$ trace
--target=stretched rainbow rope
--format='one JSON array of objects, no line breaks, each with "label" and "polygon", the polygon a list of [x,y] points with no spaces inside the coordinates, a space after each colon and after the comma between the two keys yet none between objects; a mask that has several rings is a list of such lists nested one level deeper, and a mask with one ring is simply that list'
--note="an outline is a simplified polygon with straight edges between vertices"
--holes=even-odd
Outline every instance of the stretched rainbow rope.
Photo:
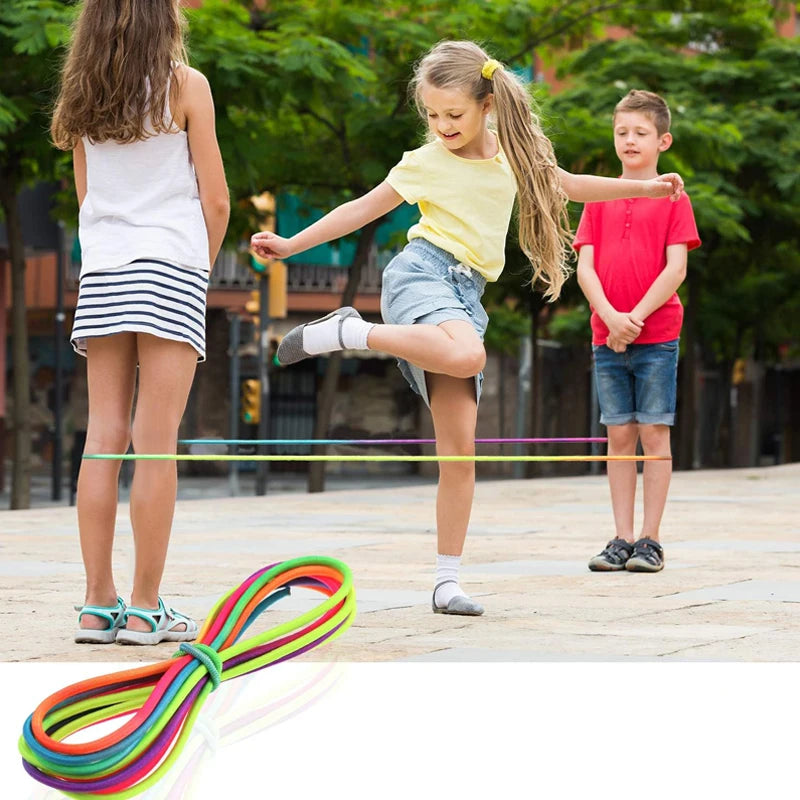
[{"label": "stretched rainbow rope", "polygon": [[183,454],[84,454],[83,459],[128,461],[135,460],[211,461],[260,461],[283,462],[317,462],[321,461],[354,462],[537,462],[648,461],[658,461],[671,460],[671,456],[624,455],[588,456],[567,455],[563,456],[428,456],[406,455],[401,456],[387,455],[279,455],[275,454],[261,455],[205,455]]},{"label": "stretched rainbow rope", "polygon": [[[181,439],[178,443],[184,445],[344,445],[398,445],[435,444],[437,439],[429,438],[407,439],[253,439]],[[473,440],[477,444],[545,444],[568,443],[607,443],[607,437],[539,437],[537,438],[477,438]]]},{"label": "stretched rainbow rope", "polygon": [[[349,567],[334,558],[313,556],[289,560],[260,569],[235,589],[220,598],[208,616],[195,644],[183,643],[173,658],[149,666],[127,670],[73,684],[43,700],[25,722],[19,744],[24,768],[35,780],[75,798],[130,798],[155,784],[179,757],[198,714],[209,694],[223,681],[288,660],[340,635],[352,622],[355,615],[355,592]],[[290,593],[290,586],[312,588],[329,597],[311,610],[260,635],[237,644],[237,640],[265,609]],[[132,717],[112,733],[87,743],[68,743],[62,740],[79,730],[133,713]]]}]

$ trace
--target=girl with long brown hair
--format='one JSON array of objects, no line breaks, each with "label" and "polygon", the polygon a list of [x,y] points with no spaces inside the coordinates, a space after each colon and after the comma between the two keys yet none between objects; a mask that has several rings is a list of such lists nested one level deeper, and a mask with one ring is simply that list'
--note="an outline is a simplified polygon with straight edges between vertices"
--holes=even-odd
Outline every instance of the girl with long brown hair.
[{"label": "girl with long brown hair", "polygon": [[[525,87],[515,75],[473,42],[443,41],[419,61],[411,84],[416,105],[428,125],[429,143],[406,154],[379,186],[360,198],[344,204],[288,240],[266,231],[254,235],[250,243],[260,256],[284,258],[349,233],[395,209],[402,201],[419,205],[421,220],[408,231],[409,245],[384,269],[381,306],[384,325],[365,322],[353,308],[344,308],[289,332],[276,354],[283,364],[344,348],[376,349],[397,357],[404,376],[431,409],[439,455],[472,456],[485,353],[482,340],[489,320],[480,302],[485,284],[498,278],[504,266],[504,246],[516,196],[518,203],[520,245],[532,264],[531,284],[543,284],[547,298],[555,301],[568,274],[567,262],[570,237],[566,207],[567,199],[584,202],[639,196],[678,198],[683,185],[678,175],[663,175],[647,182],[571,174],[558,168],[551,144],[542,131]],[[438,552],[432,604],[434,613],[480,615],[484,609],[460,588],[458,574],[474,494],[475,462],[440,462],[437,502]]]},{"label": "girl with long brown hair", "polygon": [[[183,40],[184,23],[179,0],[83,0],[65,63],[51,130],[56,147],[72,151],[79,212],[81,263],[79,294],[71,340],[75,351],[87,357],[89,415],[85,453],[123,453],[131,442],[136,453],[175,453],[179,426],[198,361],[205,360],[205,307],[209,272],[222,243],[229,214],[228,192],[214,126],[214,106],[208,83],[202,74],[187,66]],[[112,555],[118,494],[119,461],[83,460],[79,476],[77,502],[81,548],[86,574],[85,604],[79,610],[75,642],[144,644],[195,639],[197,624],[168,606],[159,595],[175,504],[177,481],[176,462],[138,461],[129,497],[136,560],[129,606],[119,597],[113,576]],[[131,417],[138,382],[135,416]]]}]

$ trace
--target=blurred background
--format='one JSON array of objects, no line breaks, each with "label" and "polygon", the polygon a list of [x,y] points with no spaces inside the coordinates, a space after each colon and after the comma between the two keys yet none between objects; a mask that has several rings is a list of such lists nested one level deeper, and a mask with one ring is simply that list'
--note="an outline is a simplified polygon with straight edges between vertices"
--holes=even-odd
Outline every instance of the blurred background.
[{"label": "blurred background", "polygon": [[[226,244],[212,272],[207,315],[208,361],[199,367],[181,431],[182,438],[407,438],[431,436],[429,415],[387,356],[349,352],[280,369],[273,352],[288,329],[347,303],[377,322],[382,270],[402,245],[417,210],[406,206],[345,239],[280,262],[257,263],[246,250],[250,233],[269,227],[288,237],[336,205],[377,185],[403,154],[423,142],[424,128],[406,96],[414,61],[441,38],[472,38],[526,79],[563,169],[614,176],[619,172],[611,135],[611,111],[632,87],[659,92],[672,107],[674,146],[661,156],[659,170],[681,172],[691,198],[703,246],[690,254],[687,279],[679,292],[685,306],[673,451],[677,470],[777,464],[800,460],[800,57],[798,3],[763,0],[679,0],[649,3],[584,0],[430,0],[196,0],[186,3],[190,61],[210,80],[233,209]],[[65,0],[0,0],[0,509],[73,502],[87,415],[85,362],[68,345],[81,261],[70,157],[50,146],[48,129],[57,76],[76,3]],[[477,430],[480,437],[602,436],[591,375],[589,309],[573,277],[558,303],[548,304],[527,285],[527,268],[511,230],[503,279],[487,288],[489,356]],[[237,468],[213,461],[181,463],[182,484],[195,493],[265,493],[268,486],[316,491],[343,483],[431,479],[437,468],[428,464],[241,464]],[[482,478],[599,472],[599,464],[478,464]],[[504,445],[480,453],[589,453],[566,445],[535,449]],[[187,445],[183,453],[255,452],[216,445]],[[309,453],[310,446],[284,446],[260,452]],[[330,454],[357,452],[351,447],[328,447]],[[431,452],[411,447],[370,452]],[[572,205],[574,228],[582,207]]]}]

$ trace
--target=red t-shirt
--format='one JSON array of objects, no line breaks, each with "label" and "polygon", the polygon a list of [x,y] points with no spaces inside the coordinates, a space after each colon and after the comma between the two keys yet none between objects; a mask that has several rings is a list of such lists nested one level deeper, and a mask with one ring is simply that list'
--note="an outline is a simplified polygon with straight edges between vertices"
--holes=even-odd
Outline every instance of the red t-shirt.
[{"label": "red t-shirt", "polygon": [[[641,198],[596,202],[585,204],[573,245],[576,250],[587,244],[594,246],[594,267],[608,300],[617,311],[628,312],[634,308],[666,265],[666,249],[668,245],[685,243],[689,251],[701,245],[689,197],[684,193],[678,200]],[[643,344],[669,341],[679,338],[684,309],[676,292],[668,301],[649,316],[635,344]],[[594,344],[605,344],[610,331],[592,308],[591,324]]]}]

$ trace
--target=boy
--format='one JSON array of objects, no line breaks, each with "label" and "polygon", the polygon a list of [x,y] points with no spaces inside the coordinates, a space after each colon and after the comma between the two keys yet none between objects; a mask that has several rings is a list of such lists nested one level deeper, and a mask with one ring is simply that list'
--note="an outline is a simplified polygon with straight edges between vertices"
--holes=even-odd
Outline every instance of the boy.
[{"label": "boy", "polygon": [[[674,425],[679,338],[684,310],[676,292],[686,275],[687,252],[700,244],[689,198],[685,193],[676,201],[638,198],[585,204],[573,246],[579,253],[577,273],[579,284],[592,308],[591,324],[595,374],[602,422],[607,428],[609,455],[635,455],[638,439],[646,455],[670,456],[670,426]],[[646,461],[643,468],[644,516],[640,538],[634,537],[634,503],[637,477],[636,462],[608,462],[607,468],[616,532],[603,551],[588,562],[592,571],[622,570],[656,572],[663,568],[664,554],[659,539],[659,529],[671,477],[672,461]],[[632,90],[617,104],[612,121],[616,153],[622,164],[622,178],[646,180],[657,176],[658,156],[672,144],[669,109],[662,97],[648,91]]]}]

